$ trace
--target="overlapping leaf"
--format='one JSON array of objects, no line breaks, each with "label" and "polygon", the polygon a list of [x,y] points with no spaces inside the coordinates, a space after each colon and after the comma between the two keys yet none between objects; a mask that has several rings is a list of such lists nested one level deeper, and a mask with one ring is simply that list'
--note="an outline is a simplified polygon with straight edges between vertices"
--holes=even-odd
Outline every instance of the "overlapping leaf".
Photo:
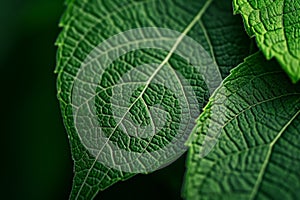
[{"label": "overlapping leaf", "polygon": [[[185,192],[187,199],[289,199],[297,199],[300,194],[300,144],[300,84],[293,85],[275,61],[266,61],[262,54],[256,54],[246,59],[243,63],[233,70],[230,75],[216,91],[199,119],[190,146],[189,155],[187,164],[188,170],[186,175]],[[217,141],[216,145],[206,157],[201,159],[205,141]]]}]

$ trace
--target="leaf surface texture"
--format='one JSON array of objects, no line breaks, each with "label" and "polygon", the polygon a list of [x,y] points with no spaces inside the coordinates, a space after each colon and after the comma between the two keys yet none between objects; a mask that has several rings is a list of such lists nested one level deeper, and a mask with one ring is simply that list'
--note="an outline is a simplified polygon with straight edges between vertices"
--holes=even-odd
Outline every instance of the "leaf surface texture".
[{"label": "leaf surface texture", "polygon": [[240,13],[243,17],[245,26],[250,36],[255,36],[258,45],[268,60],[275,56],[279,62],[290,77],[293,82],[299,81],[300,77],[300,1],[298,0],[233,0],[235,13]]},{"label": "leaf surface texture", "polygon": [[[185,194],[188,199],[296,199],[300,196],[299,170],[300,166],[300,147],[299,143],[300,137],[300,89],[299,84],[293,85],[275,60],[266,61],[261,53],[249,57],[240,65],[234,69],[212,96],[203,113],[198,120],[197,126],[190,141],[185,187]],[[201,160],[200,155],[205,150],[203,145],[207,138],[211,141],[217,141],[211,152]]]},{"label": "leaf surface texture", "polygon": [[[180,32],[188,29],[186,35],[198,42],[205,48],[219,67],[222,78],[226,77],[231,69],[241,62],[249,53],[250,41],[244,33],[239,18],[232,15],[231,1],[195,1],[167,0],[163,1],[157,0],[116,0],[112,1],[100,0],[88,1],[75,0],[67,2],[67,8],[61,20],[60,25],[63,29],[58,38],[56,43],[58,47],[56,73],[58,74],[57,83],[58,96],[65,125],[70,142],[72,155],[74,162],[74,179],[70,199],[92,199],[99,190],[103,190],[121,180],[125,180],[134,174],[110,168],[98,162],[96,157],[90,153],[82,143],[74,125],[74,117],[72,101],[72,91],[74,82],[78,81],[76,77],[82,63],[93,49],[105,40],[121,32],[135,28],[148,27],[158,27],[171,29]],[[103,88],[109,91],[109,87],[113,87],[122,71],[131,69],[138,65],[154,62],[163,62],[169,52],[152,49],[141,49],[127,54],[116,61],[109,69],[107,79],[99,84],[96,100],[99,122],[111,129],[119,130],[115,123],[108,122],[111,117],[110,104],[109,100],[111,93],[101,92]],[[197,96],[197,105],[200,111],[208,100],[209,94],[207,87],[200,74],[193,73],[193,69],[188,62],[172,55],[169,61],[172,67],[182,71],[185,77],[189,82]],[[143,151],[145,143],[154,150],[163,146],[163,142],[134,140],[134,138],[122,135],[121,132],[108,131],[106,136],[123,148],[129,151]],[[131,113],[136,122],[147,126],[150,122],[147,107],[150,103],[145,106],[142,101],[136,101]],[[150,87],[143,91],[155,99],[166,102],[170,108],[170,103],[175,100],[165,98],[159,99],[159,93],[150,92]],[[161,132],[160,138],[168,138],[167,132]],[[137,100],[138,92],[132,96],[133,101]],[[154,88],[157,92],[165,90],[161,88]],[[190,26],[195,18],[198,19]],[[99,150],[97,154],[102,154]]]}]

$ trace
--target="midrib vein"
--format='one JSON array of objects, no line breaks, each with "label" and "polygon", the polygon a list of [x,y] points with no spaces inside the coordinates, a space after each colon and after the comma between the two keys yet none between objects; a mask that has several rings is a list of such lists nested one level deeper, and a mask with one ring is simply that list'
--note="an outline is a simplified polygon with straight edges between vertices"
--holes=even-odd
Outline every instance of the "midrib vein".
[{"label": "midrib vein", "polygon": [[[135,103],[136,103],[138,99],[142,97],[142,96],[153,79],[162,68],[169,60],[174,52],[177,48],[180,43],[187,34],[193,27],[202,16],[207,9],[209,7],[213,0],[207,0],[207,1],[197,14],[176,40],[169,53],[150,77],[146,83],[145,87],[144,88],[140,94],[130,106],[116,125],[109,137],[107,139],[108,142],[109,140],[113,134],[112,134],[117,128],[120,124],[122,120],[127,114]],[[90,173],[97,161],[104,147],[105,147],[107,143],[107,141],[99,151],[87,173],[79,189],[75,198],[77,200],[79,196],[82,189],[85,184],[88,177]],[[102,176],[105,177],[108,172],[108,171]],[[102,180],[101,178],[100,183]]]},{"label": "midrib vein", "polygon": [[283,127],[277,135],[270,144],[266,157],[266,158],[263,163],[262,167],[260,171],[257,179],[255,183],[255,185],[252,191],[249,199],[251,200],[255,197],[260,186],[267,166],[269,162],[272,152],[273,148],[275,144],[285,131],[289,126],[296,118],[300,113],[300,110],[293,115],[293,116]]}]

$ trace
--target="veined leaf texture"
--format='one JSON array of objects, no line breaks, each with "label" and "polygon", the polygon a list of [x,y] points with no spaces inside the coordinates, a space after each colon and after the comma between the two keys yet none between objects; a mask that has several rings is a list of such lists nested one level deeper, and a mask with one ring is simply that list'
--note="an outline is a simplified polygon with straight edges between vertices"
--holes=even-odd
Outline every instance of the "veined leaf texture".
[{"label": "veined leaf texture", "polygon": [[299,81],[300,77],[300,4],[300,0],[255,0],[257,1],[249,0],[234,0],[233,2],[235,13],[240,13],[243,17],[247,31],[251,36],[255,36],[258,45],[268,60],[274,57],[278,60],[282,67],[290,77],[293,82]]},{"label": "veined leaf texture", "polygon": [[[122,32],[143,27],[157,27],[170,29],[181,33],[192,38],[202,46],[212,58],[213,63],[219,67],[222,78],[226,77],[231,69],[239,64],[250,52],[250,41],[244,32],[240,18],[232,14],[232,2],[228,0],[224,1],[202,0],[197,1],[191,0],[187,1],[177,0],[116,0],[112,1],[100,0],[89,1],[75,0],[67,2],[67,8],[61,20],[60,25],[63,29],[58,38],[56,43],[58,47],[56,72],[58,76],[57,83],[58,96],[66,129],[69,137],[74,165],[74,179],[70,199],[89,199],[94,198],[98,191],[104,189],[121,180],[125,180],[135,174],[108,167],[98,162],[97,155],[101,154],[102,146],[97,148],[95,152],[82,143],[82,136],[78,134],[78,129],[75,125],[76,117],[85,117],[74,113],[74,106],[72,96],[75,82],[82,81],[77,77],[82,65],[96,47],[106,40]],[[176,101],[173,97],[172,92],[160,86],[155,87],[154,83],[137,88],[134,93],[130,94],[131,106],[130,118],[142,127],[151,125],[151,111],[147,110],[149,106],[157,103],[163,105],[168,110],[160,113],[170,116],[169,122],[170,126],[165,131],[161,131],[157,140],[147,139],[136,139],[133,132],[130,136],[122,134],[122,127],[111,117],[113,112],[111,98],[114,93],[110,87],[114,87],[122,75],[138,66],[152,62],[161,63],[168,58],[169,72],[173,69],[181,72],[191,87],[189,87],[196,95],[197,105],[200,112],[207,101],[210,93],[201,73],[193,73],[193,68],[188,61],[172,53],[153,48],[143,49],[132,51],[120,57],[109,66],[102,66],[100,62],[94,67],[101,68],[106,67],[106,70],[96,88],[97,94],[93,103],[96,108],[99,126],[106,128],[104,140],[112,141],[121,148],[127,151],[154,151],[166,145],[165,141],[177,135],[176,119],[181,108],[176,105]],[[90,85],[84,79],[82,91],[90,91]],[[86,77],[93,81],[93,74],[90,70]],[[179,44],[181,40],[180,35],[174,42]]]},{"label": "veined leaf texture", "polygon": [[[185,198],[190,199],[297,199],[300,194],[299,170],[300,164],[300,148],[299,144],[300,136],[300,86],[292,84],[275,60],[267,61],[260,52],[249,57],[240,65],[234,69],[212,96],[204,112],[198,120],[198,124],[194,131],[189,150],[185,187]],[[210,136],[211,141],[218,140],[212,151],[205,158],[199,159],[203,151],[203,145],[206,136]]]}]

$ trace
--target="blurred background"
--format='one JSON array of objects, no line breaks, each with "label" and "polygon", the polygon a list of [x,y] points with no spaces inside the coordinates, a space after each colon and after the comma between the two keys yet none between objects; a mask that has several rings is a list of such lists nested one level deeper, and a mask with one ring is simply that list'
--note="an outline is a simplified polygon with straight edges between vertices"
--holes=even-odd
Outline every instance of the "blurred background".
[{"label": "blurred background", "polygon": [[[1,23],[0,44],[1,96],[1,156],[1,172],[2,176],[1,187],[1,198],[6,199],[28,199],[32,200],[39,199],[47,200],[54,199],[68,199],[72,184],[73,166],[67,136],[63,124],[56,95],[56,76],[53,72],[55,67],[56,49],[54,43],[60,31],[58,24],[61,15],[65,8],[63,0],[0,0],[0,19]],[[118,183],[97,195],[96,199],[180,199],[181,188],[184,172],[184,156],[170,166],[149,175],[139,175],[127,181]]]}]

